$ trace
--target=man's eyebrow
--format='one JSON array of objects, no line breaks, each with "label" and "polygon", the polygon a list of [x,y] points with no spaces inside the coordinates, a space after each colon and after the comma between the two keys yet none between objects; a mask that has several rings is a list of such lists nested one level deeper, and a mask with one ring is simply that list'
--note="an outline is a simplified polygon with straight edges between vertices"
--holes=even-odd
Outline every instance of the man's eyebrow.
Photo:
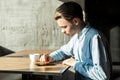
[{"label": "man's eyebrow", "polygon": [[60,19],[62,17],[60,16],[56,16],[55,19],[56,20]]}]

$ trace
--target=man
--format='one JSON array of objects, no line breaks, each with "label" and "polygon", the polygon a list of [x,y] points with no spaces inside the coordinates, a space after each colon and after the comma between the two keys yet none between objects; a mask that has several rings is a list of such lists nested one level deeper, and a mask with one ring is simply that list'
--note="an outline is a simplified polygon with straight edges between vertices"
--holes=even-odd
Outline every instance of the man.
[{"label": "man", "polygon": [[108,80],[110,79],[111,67],[111,63],[109,49],[107,42],[103,34],[84,22],[83,19],[82,9],[80,5],[72,1],[68,2],[66,2],[59,6],[56,10],[55,15],[55,19],[57,23],[60,27],[62,32],[67,35],[72,37],[71,38],[71,39],[68,43],[64,45],[59,49],[49,54],[41,56],[40,59],[41,62],[43,62],[43,64],[48,64],[51,62],[60,60],[64,60],[63,63],[64,64],[68,65],[73,67],[76,72],[76,80]]}]

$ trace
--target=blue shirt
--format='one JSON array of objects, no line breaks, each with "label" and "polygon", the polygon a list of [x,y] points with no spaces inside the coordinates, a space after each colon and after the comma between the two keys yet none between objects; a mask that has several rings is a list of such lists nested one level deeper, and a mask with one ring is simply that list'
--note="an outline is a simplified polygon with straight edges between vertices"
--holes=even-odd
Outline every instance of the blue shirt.
[{"label": "blue shirt", "polygon": [[[81,34],[75,34],[67,44],[62,46],[59,50],[57,50],[50,54],[50,56],[54,59],[52,60],[56,61],[68,58],[69,57],[74,57],[77,61],[73,67],[76,72],[78,73],[77,76],[77,80],[107,80],[110,78],[110,70],[111,68],[109,56],[109,49],[107,43],[107,42],[101,33],[100,33],[95,29],[91,27],[88,25],[86,25],[80,33]],[[81,75],[82,76],[85,78],[82,79]]]}]

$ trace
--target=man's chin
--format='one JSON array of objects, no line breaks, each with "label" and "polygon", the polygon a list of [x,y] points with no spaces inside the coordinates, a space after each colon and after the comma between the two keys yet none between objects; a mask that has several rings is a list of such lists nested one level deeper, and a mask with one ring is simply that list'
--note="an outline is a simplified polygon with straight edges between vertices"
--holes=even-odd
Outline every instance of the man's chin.
[{"label": "man's chin", "polygon": [[67,36],[72,36],[69,34],[64,34]]},{"label": "man's chin", "polygon": [[67,36],[72,37],[74,35],[66,34]]}]

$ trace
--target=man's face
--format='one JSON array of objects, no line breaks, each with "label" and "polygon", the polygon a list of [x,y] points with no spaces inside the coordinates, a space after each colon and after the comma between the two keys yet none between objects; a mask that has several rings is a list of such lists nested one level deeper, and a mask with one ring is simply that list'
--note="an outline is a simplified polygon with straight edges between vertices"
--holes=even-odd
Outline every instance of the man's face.
[{"label": "man's face", "polygon": [[72,37],[76,32],[74,23],[70,22],[63,18],[61,18],[57,20],[57,24],[60,26],[61,30],[61,32],[62,32],[67,35]]}]

